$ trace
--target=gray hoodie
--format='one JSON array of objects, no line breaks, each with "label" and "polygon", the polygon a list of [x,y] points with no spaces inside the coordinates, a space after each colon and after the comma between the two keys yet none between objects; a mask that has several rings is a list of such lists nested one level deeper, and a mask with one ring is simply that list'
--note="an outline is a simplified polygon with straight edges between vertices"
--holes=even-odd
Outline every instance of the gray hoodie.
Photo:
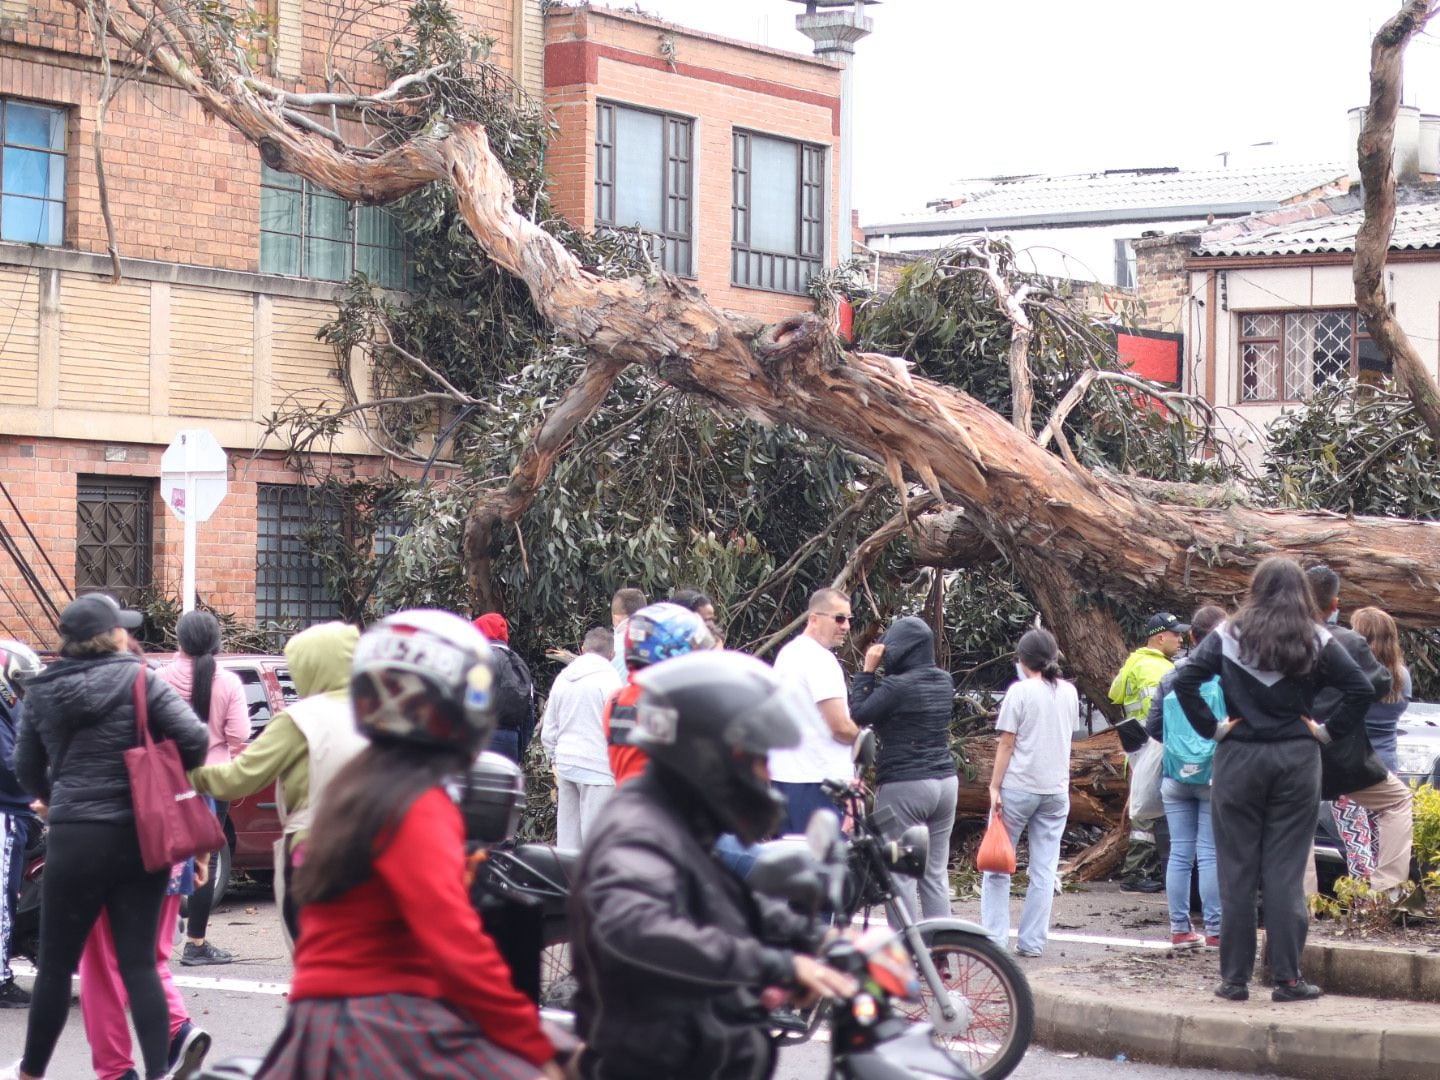
[{"label": "gray hoodie", "polygon": [[606,700],[623,685],[621,679],[609,661],[596,653],[585,653],[574,660],[557,676],[546,704],[541,727],[541,741],[553,765],[563,778],[568,771],[577,769],[608,776],[610,769],[603,723],[603,716]]}]

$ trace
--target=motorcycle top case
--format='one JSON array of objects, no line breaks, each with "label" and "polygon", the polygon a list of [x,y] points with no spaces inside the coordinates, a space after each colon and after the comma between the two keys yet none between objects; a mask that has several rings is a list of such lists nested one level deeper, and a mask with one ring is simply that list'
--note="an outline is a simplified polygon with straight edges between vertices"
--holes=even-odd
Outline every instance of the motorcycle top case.
[{"label": "motorcycle top case", "polygon": [[499,844],[513,837],[526,802],[523,773],[517,764],[500,754],[488,751],[481,754],[467,775],[458,776],[450,786],[451,793],[461,811],[464,820],[467,841],[487,845]]}]

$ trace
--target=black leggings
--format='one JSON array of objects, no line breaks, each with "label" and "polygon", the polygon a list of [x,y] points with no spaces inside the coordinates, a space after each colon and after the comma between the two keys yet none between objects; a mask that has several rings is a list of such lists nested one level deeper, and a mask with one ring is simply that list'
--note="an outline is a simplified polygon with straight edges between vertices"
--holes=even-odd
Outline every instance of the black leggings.
[{"label": "black leggings", "polygon": [[32,1075],[43,1076],[66,1022],[70,1005],[71,979],[77,969],[83,946],[103,907],[109,913],[119,971],[126,990],[148,1078],[162,1078],[168,1069],[169,1011],[155,963],[159,915],[169,878],[169,869],[150,874],[144,870],[133,824],[57,823],[50,828],[41,899],[40,958],[29,1016],[22,1070]]},{"label": "black leggings", "polygon": [[[219,864],[218,851],[211,854],[209,863],[210,875],[205,885],[195,890],[189,899],[187,907],[187,933],[190,938],[203,940],[206,936],[216,885],[215,875]],[[228,810],[229,802],[217,800],[215,804],[215,814],[223,832]]]}]

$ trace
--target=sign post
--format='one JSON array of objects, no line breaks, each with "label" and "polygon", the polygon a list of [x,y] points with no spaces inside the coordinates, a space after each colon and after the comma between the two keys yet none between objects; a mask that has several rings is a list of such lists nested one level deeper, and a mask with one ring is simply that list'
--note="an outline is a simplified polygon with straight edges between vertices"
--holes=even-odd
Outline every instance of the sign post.
[{"label": "sign post", "polygon": [[206,428],[179,431],[161,458],[161,493],[166,503],[184,525],[183,558],[182,611],[188,612],[194,609],[197,532],[197,524],[208,520],[228,492],[228,456]]}]

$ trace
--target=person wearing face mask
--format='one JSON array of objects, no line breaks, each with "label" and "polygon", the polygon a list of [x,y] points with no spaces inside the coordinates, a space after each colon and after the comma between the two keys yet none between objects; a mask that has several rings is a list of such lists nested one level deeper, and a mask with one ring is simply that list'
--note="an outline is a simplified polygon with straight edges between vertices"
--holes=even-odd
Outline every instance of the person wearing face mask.
[{"label": "person wearing face mask", "polygon": [[[999,736],[989,789],[991,813],[1000,816],[1013,845],[1027,832],[1029,849],[1028,882],[1015,951],[1018,956],[1039,957],[1046,944],[1062,835],[1069,809],[1071,736],[1078,725],[1078,694],[1072,683],[1060,678],[1060,653],[1054,636],[1044,629],[1031,629],[1017,642],[1017,681],[1007,689],[996,725]],[[985,872],[982,880],[981,922],[991,939],[1003,949],[1009,942],[1011,874]]]}]

